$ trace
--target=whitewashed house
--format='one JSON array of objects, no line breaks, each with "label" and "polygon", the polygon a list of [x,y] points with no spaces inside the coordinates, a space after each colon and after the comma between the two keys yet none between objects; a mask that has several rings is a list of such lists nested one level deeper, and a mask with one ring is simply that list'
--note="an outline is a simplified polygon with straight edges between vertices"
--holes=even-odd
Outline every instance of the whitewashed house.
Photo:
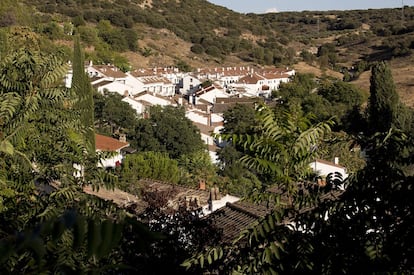
[{"label": "whitewashed house", "polygon": [[146,75],[148,71],[140,70],[136,70],[132,72],[131,71],[130,75],[135,78],[138,83],[139,88],[138,92],[147,91],[166,97],[170,97],[175,95],[175,84],[168,79],[162,76],[154,75]]},{"label": "whitewashed house", "polygon": [[194,125],[199,129],[201,138],[207,146],[211,161],[214,163],[218,163],[217,149],[218,149],[217,145],[219,141],[212,135],[218,134],[223,127],[224,120],[222,115],[218,114],[211,113],[210,108],[210,104],[204,108],[204,111],[198,108],[187,108],[186,113],[186,117],[193,122]]},{"label": "whitewashed house", "polygon": [[92,83],[92,87],[96,89],[99,93],[104,94],[105,90],[106,91],[113,93],[117,93],[121,95],[122,96],[127,96],[131,94],[133,90],[131,89],[133,88],[121,82],[113,81],[109,81],[103,80],[98,82],[93,84]]},{"label": "whitewashed house", "polygon": [[98,92],[103,93],[105,90],[109,92],[115,92],[123,96],[132,95],[138,93],[141,89],[140,83],[136,79],[136,78],[127,73],[122,72],[120,69],[113,65],[93,65],[91,61],[86,68],[86,72],[91,79],[91,83],[93,87],[97,89]]},{"label": "whitewashed house", "polygon": [[183,77],[180,82],[179,87],[180,85],[179,91],[181,94],[186,95],[192,94],[193,92],[197,90],[202,82],[200,79],[195,76],[191,74],[190,74],[183,76]]},{"label": "whitewashed house", "polygon": [[90,78],[98,77],[101,78],[105,78],[105,80],[112,81],[116,81],[125,84],[126,82],[127,75],[123,72],[117,67],[113,65],[93,65],[91,61],[87,67],[86,66],[86,71]]},{"label": "whitewashed house", "polygon": [[169,97],[163,97],[163,96],[148,92],[149,91],[145,91],[140,93],[139,93],[134,96],[130,97],[126,97],[121,100],[128,103],[129,103],[131,107],[135,110],[139,116],[143,116],[143,114],[147,111],[148,107],[157,105],[162,106],[167,106],[171,105],[175,106],[177,105],[174,100]]},{"label": "whitewashed house", "polygon": [[259,73],[249,73],[241,78],[235,83],[228,84],[229,89],[232,91],[243,90],[243,93],[247,96],[253,96],[270,97],[273,90],[278,90],[281,83],[285,83],[290,81],[290,77],[295,74],[294,70],[264,70]]},{"label": "whitewashed house", "polygon": [[95,147],[98,154],[101,152],[110,152],[114,154],[110,157],[101,159],[101,163],[97,165],[106,168],[112,167],[113,168],[121,165],[123,159],[123,155],[121,150],[129,146],[129,144],[126,140],[125,136],[121,134],[120,140],[109,137],[103,135],[95,134]]},{"label": "whitewashed house", "polygon": [[224,67],[226,68],[222,68],[222,71],[218,78],[218,82],[219,82],[221,86],[226,88],[230,85],[234,83],[237,83],[243,76],[247,75],[251,71],[250,67]]},{"label": "whitewashed house", "polygon": [[264,88],[266,92],[266,90],[267,90],[265,86],[265,78],[262,76],[256,73],[249,73],[249,74],[239,79],[239,81],[228,86],[233,89],[242,88],[244,89],[246,93],[256,97],[261,96],[262,96]]},{"label": "whitewashed house", "polygon": [[[312,162],[309,165],[314,172],[321,178],[324,180],[330,175],[334,178],[332,179],[338,178],[336,179],[344,180],[349,176],[345,167],[339,164],[339,158],[336,157],[333,162],[328,161],[320,159],[316,159]],[[340,174],[340,178],[336,177],[336,173]],[[343,185],[339,187],[339,188],[343,189]]]},{"label": "whitewashed house", "polygon": [[[213,85],[211,85],[207,87],[198,89],[194,94],[193,97],[197,98],[196,101],[201,100],[203,100],[211,104],[215,104],[216,98],[220,97],[221,98],[225,98],[229,97],[229,93],[228,95],[222,88],[217,85],[211,84]],[[196,105],[195,103],[194,101],[194,105]]]}]

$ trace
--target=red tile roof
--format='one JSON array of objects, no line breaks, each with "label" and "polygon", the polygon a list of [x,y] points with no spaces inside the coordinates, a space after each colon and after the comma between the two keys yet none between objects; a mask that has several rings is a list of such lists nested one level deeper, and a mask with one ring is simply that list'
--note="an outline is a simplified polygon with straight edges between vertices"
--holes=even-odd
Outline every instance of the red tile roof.
[{"label": "red tile roof", "polygon": [[129,143],[125,142],[122,142],[116,139],[109,137],[97,134],[95,134],[95,146],[96,150],[105,151],[116,151],[129,146]]},{"label": "red tile roof", "polygon": [[120,69],[115,66],[111,65],[94,65],[93,68],[97,70],[107,77],[120,78],[125,78],[126,76],[127,75],[120,70]]},{"label": "red tile roof", "polygon": [[250,74],[241,78],[238,82],[238,83],[251,84],[257,84],[260,80],[264,80],[265,78],[263,76],[256,74]]}]

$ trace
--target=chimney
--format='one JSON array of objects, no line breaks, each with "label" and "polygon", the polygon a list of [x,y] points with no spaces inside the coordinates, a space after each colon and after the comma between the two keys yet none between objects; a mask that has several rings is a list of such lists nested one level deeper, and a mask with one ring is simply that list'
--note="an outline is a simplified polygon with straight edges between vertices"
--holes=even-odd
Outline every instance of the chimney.
[{"label": "chimney", "polygon": [[210,200],[212,201],[216,200],[220,200],[221,198],[219,190],[219,188],[215,186],[210,189]]},{"label": "chimney", "polygon": [[339,165],[339,157],[335,157],[334,159],[334,163],[335,165]]},{"label": "chimney", "polygon": [[126,143],[126,134],[120,134],[119,137],[119,141],[122,142]]},{"label": "chimney", "polygon": [[204,180],[199,180],[199,189],[202,190],[206,190],[206,184]]},{"label": "chimney", "polygon": [[326,178],[324,177],[319,178],[317,180],[318,186],[323,187],[327,186],[326,185]]},{"label": "chimney", "polygon": [[216,196],[215,187],[212,187],[210,190],[210,195],[209,200],[212,201],[216,200]]}]

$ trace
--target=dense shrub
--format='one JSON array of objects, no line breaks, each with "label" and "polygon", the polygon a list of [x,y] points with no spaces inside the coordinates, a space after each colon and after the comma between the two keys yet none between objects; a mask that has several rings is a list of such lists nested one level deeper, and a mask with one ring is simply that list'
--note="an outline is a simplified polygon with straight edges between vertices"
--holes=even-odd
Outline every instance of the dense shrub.
[{"label": "dense shrub", "polygon": [[202,45],[198,44],[194,44],[191,48],[191,50],[193,53],[200,54],[204,53],[204,49]]}]

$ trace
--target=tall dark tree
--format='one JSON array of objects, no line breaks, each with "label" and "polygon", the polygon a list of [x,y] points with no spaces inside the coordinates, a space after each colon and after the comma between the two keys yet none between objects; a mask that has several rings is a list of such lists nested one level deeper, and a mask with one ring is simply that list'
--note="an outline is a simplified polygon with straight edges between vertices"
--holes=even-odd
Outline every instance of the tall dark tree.
[{"label": "tall dark tree", "polygon": [[88,77],[85,72],[84,67],[84,57],[81,48],[79,38],[80,37],[76,36],[74,46],[73,64],[73,68],[72,89],[76,98],[74,109],[79,112],[80,118],[81,123],[84,129],[84,133],[83,133],[86,143],[88,149],[88,153],[93,156],[95,151],[95,142],[94,119],[94,113],[93,90]]},{"label": "tall dark tree", "polygon": [[398,109],[400,104],[398,95],[396,91],[391,72],[388,66],[385,62],[374,64],[371,71],[370,88],[370,93],[368,109],[368,133],[372,134],[376,132],[383,132],[388,131],[391,127],[396,126],[396,122],[398,113]]},{"label": "tall dark tree", "polygon": [[128,227],[123,227],[125,221],[125,212],[112,204],[90,196],[83,192],[80,185],[97,182],[101,185],[108,177],[104,170],[97,167],[95,162],[92,166],[101,173],[90,173],[88,181],[74,176],[74,163],[80,163],[85,156],[84,136],[77,133],[82,129],[78,114],[72,110],[75,106],[62,81],[68,69],[64,61],[54,55],[48,55],[30,48],[16,49],[0,61],[0,274],[37,274],[46,272],[83,274],[93,271],[99,273],[109,272],[107,266],[115,273],[119,273],[119,268],[113,265],[122,262],[123,255],[116,253],[106,258],[119,241],[122,229],[134,231],[134,240],[142,244],[151,238],[140,238],[138,232],[148,231],[134,218],[128,219]]}]

